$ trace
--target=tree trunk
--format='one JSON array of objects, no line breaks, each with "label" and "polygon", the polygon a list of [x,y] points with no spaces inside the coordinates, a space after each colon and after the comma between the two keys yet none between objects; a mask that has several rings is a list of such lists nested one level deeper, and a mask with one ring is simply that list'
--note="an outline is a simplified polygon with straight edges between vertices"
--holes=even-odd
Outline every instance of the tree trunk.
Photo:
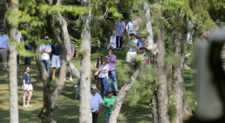
[{"label": "tree trunk", "polygon": [[[52,32],[53,36],[56,37],[58,43],[61,44],[61,63],[59,79],[55,86],[57,87],[53,88],[53,84],[54,82],[49,79],[43,79],[44,85],[44,105],[41,112],[40,113],[40,118],[41,118],[43,123],[53,123],[57,122],[53,120],[53,111],[58,107],[57,104],[58,99],[62,91],[65,81],[67,70],[67,63],[69,63],[70,59],[70,40],[68,31],[67,27],[67,23],[61,14],[59,14],[55,16],[55,20],[56,20],[59,22],[62,33],[62,34],[57,34],[56,32]],[[49,29],[50,27],[52,31],[54,31],[55,25],[49,25]],[[51,17],[47,20],[51,23],[53,23],[53,17]],[[75,67],[74,69],[76,70]],[[59,36],[61,35],[61,37]]]},{"label": "tree trunk", "polygon": [[159,123],[169,123],[168,110],[168,100],[167,77],[166,73],[164,60],[165,52],[165,45],[163,40],[162,35],[159,34],[158,38],[157,36],[157,42],[159,51],[157,55],[156,56],[156,66],[158,71],[159,81],[159,86],[157,90],[157,97],[158,109]]},{"label": "tree trunk", "polygon": [[130,90],[134,83],[139,73],[140,69],[141,68],[137,68],[132,74],[130,77],[130,78],[123,86],[120,91],[118,96],[117,97],[115,104],[113,108],[113,110],[110,116],[109,123],[117,123],[117,121],[120,111],[121,107],[126,96],[128,91]]},{"label": "tree trunk", "polygon": [[[10,98],[10,123],[17,123],[19,122],[18,107],[18,100],[17,83],[17,53],[15,47],[16,46],[11,45],[9,48],[9,80]],[[10,39],[16,42],[17,37],[16,34],[17,34],[16,25],[10,25],[13,27],[10,30]],[[13,11],[18,11],[18,6],[15,4],[18,4],[18,0],[11,0],[11,6]],[[17,19],[16,16],[15,19]]]},{"label": "tree trunk", "polygon": [[176,38],[174,42],[175,50],[175,55],[178,56],[179,56],[179,63],[176,64],[173,68],[173,89],[175,93],[176,99],[176,115],[174,119],[175,119],[175,123],[182,123],[183,121],[183,116],[184,98],[184,82],[183,78],[184,68],[184,54],[183,50],[184,46],[184,41],[185,33],[181,30],[185,30],[185,28],[182,28],[182,24],[180,30],[178,33]]},{"label": "tree trunk", "polygon": [[[92,118],[90,104],[90,78],[91,64],[90,60],[91,50],[91,41],[90,28],[91,14],[91,10],[90,10],[84,14],[81,18],[83,23],[83,28],[81,36],[81,50],[86,53],[85,54],[83,57],[82,55],[80,67],[81,68],[80,73],[80,105],[79,118],[79,122],[82,123],[90,123],[92,122]],[[82,0],[81,3],[84,6],[89,6],[89,5],[91,2],[91,0]]]},{"label": "tree trunk", "polygon": [[155,89],[154,93],[153,91],[152,102],[152,113],[153,119],[153,123],[158,123],[159,121],[158,117],[158,113],[157,108],[158,110],[157,101],[157,89]]}]

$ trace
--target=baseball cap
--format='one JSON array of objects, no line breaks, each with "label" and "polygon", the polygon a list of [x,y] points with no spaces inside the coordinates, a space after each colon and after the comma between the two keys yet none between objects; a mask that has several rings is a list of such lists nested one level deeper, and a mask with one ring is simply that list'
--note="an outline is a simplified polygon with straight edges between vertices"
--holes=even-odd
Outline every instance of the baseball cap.
[{"label": "baseball cap", "polygon": [[91,89],[97,89],[97,87],[96,86],[92,86]]},{"label": "baseball cap", "polygon": [[45,39],[49,39],[49,37],[47,36],[45,36]]}]

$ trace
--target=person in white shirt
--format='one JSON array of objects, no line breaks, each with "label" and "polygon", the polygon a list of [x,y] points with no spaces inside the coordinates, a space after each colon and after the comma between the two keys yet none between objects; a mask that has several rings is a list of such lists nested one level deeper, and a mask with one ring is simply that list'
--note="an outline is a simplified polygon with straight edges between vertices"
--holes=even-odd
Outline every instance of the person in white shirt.
[{"label": "person in white shirt", "polygon": [[[46,68],[47,73],[49,74],[50,72],[49,68],[50,58],[50,54],[52,50],[51,45],[49,44],[41,44],[40,47],[41,59],[44,64]],[[48,36],[45,37],[46,41],[50,38]]]},{"label": "person in white shirt", "polygon": [[7,62],[8,50],[9,46],[7,42],[9,39],[7,35],[5,35],[5,33],[4,29],[0,29],[0,56],[2,57],[3,65],[3,71],[7,71]]},{"label": "person in white shirt", "polygon": [[133,34],[134,32],[135,36],[138,29],[137,25],[138,27],[138,21],[136,20],[132,20],[134,21],[129,21],[127,25],[126,26],[126,30],[129,36],[132,32]]},{"label": "person in white shirt", "polygon": [[135,36],[134,32],[133,34],[132,32],[130,35],[130,40],[128,42],[129,45],[128,50],[126,56],[126,60],[127,62],[131,62],[132,58],[134,58],[137,54],[137,49],[138,45],[137,47],[138,40]]},{"label": "person in white shirt", "polygon": [[101,95],[103,99],[104,96],[104,90],[105,92],[105,96],[108,96],[108,90],[111,90],[111,86],[108,80],[108,75],[109,67],[108,62],[106,57],[103,58],[103,63],[100,67],[99,65],[98,71],[94,74],[98,76],[101,90]]},{"label": "person in white shirt", "polygon": [[111,48],[114,48],[112,49],[116,48],[116,42],[117,38],[116,35],[116,31],[114,29],[112,33],[114,34],[110,36],[110,40],[107,46],[107,50]]},{"label": "person in white shirt", "polygon": [[123,38],[122,38],[125,28],[125,22],[119,18],[115,23],[116,38],[117,39],[116,42],[116,46],[117,48],[121,48],[123,44]]},{"label": "person in white shirt", "polygon": [[92,113],[92,123],[97,123],[98,115],[101,109],[103,101],[101,96],[98,92],[97,94],[97,90],[96,86],[92,86],[90,96],[90,105]]}]

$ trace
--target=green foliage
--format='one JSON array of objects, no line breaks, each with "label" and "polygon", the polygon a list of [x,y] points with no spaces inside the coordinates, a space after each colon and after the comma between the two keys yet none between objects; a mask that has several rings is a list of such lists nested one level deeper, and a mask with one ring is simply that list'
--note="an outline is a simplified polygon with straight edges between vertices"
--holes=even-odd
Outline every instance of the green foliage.
[{"label": "green foliage", "polygon": [[81,59],[85,57],[87,54],[86,50],[82,49],[81,48],[78,52],[78,55]]},{"label": "green foliage", "polygon": [[90,8],[86,7],[71,5],[56,5],[50,6],[46,4],[43,4],[38,7],[39,11],[43,13],[44,14],[46,13],[50,15],[51,14],[58,13],[62,13],[67,12],[71,13],[75,16],[77,15],[81,15],[88,11]]},{"label": "green foliage", "polygon": [[170,93],[169,100],[169,105],[168,112],[170,119],[171,122],[174,123],[175,121],[176,111],[177,113],[176,108],[176,104],[177,106],[175,94],[173,91]]}]

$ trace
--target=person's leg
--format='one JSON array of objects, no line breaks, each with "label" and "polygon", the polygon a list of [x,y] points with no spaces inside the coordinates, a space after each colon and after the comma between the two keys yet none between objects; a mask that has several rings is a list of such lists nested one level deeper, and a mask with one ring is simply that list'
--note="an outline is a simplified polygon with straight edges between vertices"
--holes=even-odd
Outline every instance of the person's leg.
[{"label": "person's leg", "polygon": [[92,112],[93,122],[91,123],[97,123],[98,115],[99,114],[93,113]]},{"label": "person's leg", "polygon": [[104,78],[103,79],[104,88],[105,92],[105,96],[108,96],[108,90],[110,90],[109,87],[108,81],[109,82],[107,77],[106,77]]},{"label": "person's leg", "polygon": [[[23,99],[23,107],[26,107],[26,103],[27,91],[25,89]],[[24,88],[25,88],[25,87],[24,86]]]},{"label": "person's leg", "polygon": [[105,112],[105,117],[106,123],[109,123],[109,117],[110,115],[106,113]]},{"label": "person's leg", "polygon": [[100,88],[101,92],[101,96],[103,99],[104,95],[104,89],[103,78],[99,78]]},{"label": "person's leg", "polygon": [[116,36],[116,48],[119,48],[120,46],[119,41],[120,43],[120,36]]},{"label": "person's leg", "polygon": [[17,54],[17,64],[19,64],[19,54]]},{"label": "person's leg", "polygon": [[120,36],[120,48],[122,48],[123,44],[123,36]]},{"label": "person's leg", "polygon": [[25,64],[27,65],[31,65],[31,57],[26,57],[27,60]]},{"label": "person's leg", "polygon": [[7,58],[8,52],[7,54],[7,49],[2,49],[1,53],[3,62],[3,70],[6,71],[7,69]]},{"label": "person's leg", "polygon": [[52,75],[52,79],[55,79],[56,68],[54,67],[53,66]]},{"label": "person's leg", "polygon": [[32,95],[32,91],[29,91],[29,95],[27,103],[27,106],[30,106],[30,103],[29,105]]},{"label": "person's leg", "polygon": [[111,77],[112,79],[111,71],[109,71],[108,74],[107,82],[107,86],[108,88],[106,89],[111,90]]},{"label": "person's leg", "polygon": [[117,91],[118,91],[118,87],[117,83],[116,72],[114,69],[112,72],[111,70],[111,75],[114,87],[114,90]]},{"label": "person's leg", "polygon": [[46,60],[46,69],[48,73],[49,76],[50,74],[50,69],[49,68],[50,60]]}]

